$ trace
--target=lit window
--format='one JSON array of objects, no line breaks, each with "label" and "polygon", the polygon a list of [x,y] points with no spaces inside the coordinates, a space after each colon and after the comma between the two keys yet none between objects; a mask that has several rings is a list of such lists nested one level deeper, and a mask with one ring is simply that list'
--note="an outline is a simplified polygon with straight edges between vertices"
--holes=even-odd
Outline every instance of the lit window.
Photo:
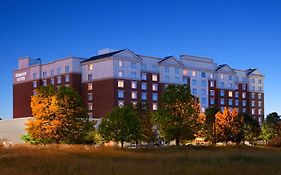
[{"label": "lit window", "polygon": [[157,93],[153,93],[152,99],[153,101],[157,101],[158,99],[158,94]]},{"label": "lit window", "polygon": [[131,87],[132,89],[136,89],[137,87],[137,82],[136,81],[132,81],[131,83]]},{"label": "lit window", "polygon": [[258,107],[262,108],[260,107],[262,107],[262,102],[260,100],[258,103]]},{"label": "lit window", "polygon": [[251,101],[251,106],[254,107],[255,105],[255,101]]},{"label": "lit window", "polygon": [[242,94],[242,98],[246,98],[246,93],[244,91]]},{"label": "lit window", "polygon": [[152,81],[158,81],[158,77],[157,74],[152,74]]},{"label": "lit window", "polygon": [[202,72],[201,75],[202,78],[205,78],[206,77],[206,73],[204,72]]},{"label": "lit window", "polygon": [[224,99],[221,99],[221,105],[224,105],[225,103]]},{"label": "lit window", "polygon": [[140,74],[142,75],[141,78],[143,80],[147,80],[147,74],[145,73]]},{"label": "lit window", "polygon": [[214,78],[214,74],[212,73],[210,73],[210,78]]},{"label": "lit window", "polygon": [[147,83],[142,83],[141,86],[142,91],[143,90],[147,90]]},{"label": "lit window", "polygon": [[183,75],[186,76],[188,75],[188,70],[184,69],[183,71]]},{"label": "lit window", "polygon": [[69,82],[70,80],[70,76],[69,75],[65,75],[65,82]]},{"label": "lit window", "polygon": [[119,88],[123,88],[124,86],[124,81],[120,80],[118,80],[118,86]]},{"label": "lit window", "polygon": [[33,81],[33,88],[36,88],[37,86],[37,81]]},{"label": "lit window", "polygon": [[118,101],[118,105],[119,107],[123,107],[124,105],[124,101]]},{"label": "lit window", "polygon": [[69,73],[70,72],[70,68],[71,67],[67,66],[65,68],[65,73]]},{"label": "lit window", "polygon": [[222,90],[220,92],[220,96],[225,96],[225,93],[224,92],[226,91]]},{"label": "lit window", "polygon": [[258,99],[261,100],[262,98],[262,94],[258,94]]},{"label": "lit window", "polygon": [[158,84],[152,84],[152,89],[153,91],[157,91],[158,89]]},{"label": "lit window", "polygon": [[135,91],[134,90],[131,94],[131,98],[133,99],[137,99],[137,92]]},{"label": "lit window", "polygon": [[243,100],[242,103],[242,104],[245,108],[246,104],[246,100]]},{"label": "lit window", "polygon": [[252,111],[252,115],[255,115],[255,109],[253,107]]},{"label": "lit window", "polygon": [[118,90],[118,98],[124,98],[124,91],[122,90]]},{"label": "lit window", "polygon": [[231,91],[229,91],[228,95],[230,96],[228,97],[233,97],[233,92]]},{"label": "lit window", "polygon": [[147,93],[143,92],[142,93],[142,100],[147,100]]},{"label": "lit window", "polygon": [[258,115],[262,115],[262,109],[258,109]]},{"label": "lit window", "polygon": [[132,102],[133,106],[136,106],[137,105],[137,101],[132,101],[131,104]]},{"label": "lit window", "polygon": [[93,64],[89,64],[88,67],[88,71],[92,71],[93,69]]},{"label": "lit window", "polygon": [[123,67],[124,65],[124,61],[122,60],[118,60],[118,65],[119,67]]},{"label": "lit window", "polygon": [[68,87],[71,85],[67,84],[63,86]]},{"label": "lit window", "polygon": [[214,90],[210,90],[210,95],[212,96],[216,95],[215,94]]},{"label": "lit window", "polygon": [[192,76],[195,77],[196,75],[196,71],[192,71]]},{"label": "lit window", "polygon": [[210,81],[210,87],[215,87],[215,82],[214,81]]},{"label": "lit window", "polygon": [[136,69],[137,67],[137,63],[131,62],[131,67],[132,69]]},{"label": "lit window", "polygon": [[57,69],[57,75],[60,75],[61,73],[61,68],[59,66]]},{"label": "lit window", "polygon": [[223,81],[224,78],[224,75],[222,74],[221,73],[220,77]]},{"label": "lit window", "polygon": [[88,81],[92,80],[92,74],[88,74]]},{"label": "lit window", "polygon": [[155,111],[156,110],[158,110],[158,104],[157,103],[153,103],[152,105],[152,109]]},{"label": "lit window", "polygon": [[88,109],[90,112],[93,108],[92,107],[92,103],[88,103]]},{"label": "lit window", "polygon": [[57,79],[57,84],[61,84],[61,76],[58,76]]},{"label": "lit window", "polygon": [[88,93],[88,101],[92,101],[93,96],[92,93]]},{"label": "lit window", "polygon": [[88,89],[90,92],[93,88],[92,83],[88,83]]},{"label": "lit window", "polygon": [[123,71],[118,71],[118,77],[123,77]]},{"label": "lit window", "polygon": [[135,72],[131,72],[131,78],[137,78],[137,73]]},{"label": "lit window", "polygon": [[175,74],[179,74],[179,68],[176,68],[175,66]]},{"label": "lit window", "polygon": [[165,67],[165,73],[169,73],[169,67]]}]

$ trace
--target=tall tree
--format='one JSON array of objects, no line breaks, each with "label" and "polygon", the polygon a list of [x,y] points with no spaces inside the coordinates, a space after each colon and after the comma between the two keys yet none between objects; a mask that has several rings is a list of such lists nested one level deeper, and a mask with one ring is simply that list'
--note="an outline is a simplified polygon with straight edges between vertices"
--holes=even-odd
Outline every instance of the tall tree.
[{"label": "tall tree", "polygon": [[261,131],[261,128],[258,121],[252,116],[251,116],[246,113],[242,113],[244,114],[240,114],[243,124],[242,129],[241,133],[242,132],[243,141],[250,141],[248,142],[253,143],[259,139]]},{"label": "tall tree", "polygon": [[181,140],[186,140],[194,138],[195,134],[197,133],[198,127],[198,122],[200,110],[200,105],[198,100],[195,96],[191,95],[189,87],[183,86],[179,86],[169,85],[165,90],[164,94],[160,98],[158,111],[154,115],[154,120],[157,126],[161,136],[167,141],[175,140],[178,146]]},{"label": "tall tree", "polygon": [[262,126],[262,137],[265,141],[269,141],[274,138],[281,134],[281,120],[279,114],[275,112],[268,114],[265,121]]},{"label": "tall tree", "polygon": [[135,142],[139,140],[141,136],[141,125],[136,113],[132,106],[122,106],[124,107],[114,109],[112,112],[107,114],[102,120],[100,125],[99,126],[99,132],[105,141],[112,141],[121,142],[121,147],[123,147],[125,141],[126,142],[131,142],[135,141]]},{"label": "tall tree", "polygon": [[85,110],[84,110],[81,98],[77,91],[72,88],[68,87],[61,87],[57,90],[52,86],[47,86],[45,87],[40,87],[36,89],[36,94],[31,98],[31,102],[32,114],[34,118],[30,120],[26,123],[27,127],[26,129],[28,133],[31,137],[44,143],[80,143],[82,142],[81,138],[83,138],[86,131],[90,126],[89,120]]},{"label": "tall tree", "polygon": [[225,107],[223,112],[218,112],[215,117],[216,117],[215,127],[216,131],[217,141],[223,142],[227,143],[228,141],[239,142],[241,141],[241,133],[242,121],[238,114],[237,109],[235,108],[231,111],[227,108]]}]

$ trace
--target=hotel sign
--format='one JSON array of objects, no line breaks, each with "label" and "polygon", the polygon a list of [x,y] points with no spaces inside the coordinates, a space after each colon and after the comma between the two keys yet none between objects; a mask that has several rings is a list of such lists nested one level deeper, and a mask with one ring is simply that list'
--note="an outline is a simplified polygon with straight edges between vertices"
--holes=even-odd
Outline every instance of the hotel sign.
[{"label": "hotel sign", "polygon": [[26,78],[27,72],[19,72],[21,73],[16,73],[15,76],[17,82],[23,81],[27,79]]}]

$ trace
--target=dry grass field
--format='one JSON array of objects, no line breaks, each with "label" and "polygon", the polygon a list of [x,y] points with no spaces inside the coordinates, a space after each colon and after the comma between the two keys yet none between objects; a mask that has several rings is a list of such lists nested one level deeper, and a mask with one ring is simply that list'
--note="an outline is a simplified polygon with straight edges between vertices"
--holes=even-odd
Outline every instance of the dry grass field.
[{"label": "dry grass field", "polygon": [[277,175],[281,174],[281,149],[265,148],[231,147],[212,147],[174,148],[134,149],[116,149],[103,147],[86,149],[82,146],[60,146],[60,149],[56,146],[16,146],[10,149],[0,148],[0,174],[3,175],[185,175],[183,174],[197,175]]}]

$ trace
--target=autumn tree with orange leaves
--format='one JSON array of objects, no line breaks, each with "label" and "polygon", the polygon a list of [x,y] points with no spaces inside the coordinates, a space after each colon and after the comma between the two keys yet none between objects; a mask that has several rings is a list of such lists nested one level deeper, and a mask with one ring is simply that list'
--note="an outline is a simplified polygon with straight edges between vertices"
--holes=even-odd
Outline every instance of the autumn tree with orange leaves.
[{"label": "autumn tree with orange leaves", "polygon": [[241,140],[241,130],[243,123],[242,119],[239,117],[237,109],[235,107],[231,112],[228,108],[224,108],[224,111],[222,112],[218,112],[215,117],[216,120],[215,121],[216,137],[218,142],[223,142],[227,143],[229,141],[236,142],[240,142]]},{"label": "autumn tree with orange leaves", "polygon": [[87,132],[92,126],[89,120],[86,112],[83,106],[81,98],[77,91],[72,88],[68,87],[61,87],[58,89],[56,89],[52,86],[47,86],[45,87],[40,87],[36,89],[36,94],[31,98],[31,102],[32,114],[34,118],[30,120],[26,123],[27,127],[26,129],[29,135],[34,139],[38,140],[42,143],[82,143],[83,139]]}]

